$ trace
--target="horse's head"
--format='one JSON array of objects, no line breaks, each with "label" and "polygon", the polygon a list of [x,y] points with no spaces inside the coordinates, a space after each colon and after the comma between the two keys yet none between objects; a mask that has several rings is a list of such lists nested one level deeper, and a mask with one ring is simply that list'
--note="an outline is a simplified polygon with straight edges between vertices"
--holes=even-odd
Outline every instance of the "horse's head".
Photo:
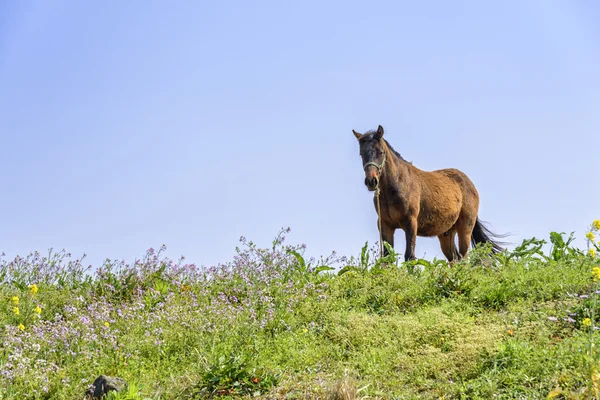
[{"label": "horse's head", "polygon": [[382,139],[384,132],[383,127],[379,125],[377,131],[371,131],[361,134],[353,130],[353,134],[358,140],[360,148],[360,155],[362,159],[363,166],[365,173],[365,184],[369,191],[373,191],[377,188],[386,160],[386,154],[384,140]]}]

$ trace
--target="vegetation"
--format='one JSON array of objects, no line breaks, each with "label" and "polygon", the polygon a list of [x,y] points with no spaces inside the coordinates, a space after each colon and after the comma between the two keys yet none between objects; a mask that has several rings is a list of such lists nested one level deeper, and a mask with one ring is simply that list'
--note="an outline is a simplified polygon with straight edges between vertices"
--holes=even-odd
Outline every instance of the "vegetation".
[{"label": "vegetation", "polygon": [[[63,252],[0,261],[0,399],[81,399],[90,384],[101,374],[122,377],[130,384],[126,392],[109,394],[111,399],[183,399],[228,398],[348,399],[361,398],[401,399],[552,398],[597,398],[600,387],[597,322],[600,267],[594,233],[600,229],[600,221],[595,221],[588,232],[589,248],[585,251],[574,248],[565,234],[551,233],[549,253],[542,250],[545,241],[534,238],[525,241],[513,251],[493,256],[487,246],[475,248],[467,259],[449,266],[444,260],[398,263],[396,254],[380,260],[365,246],[358,258],[342,259],[334,255],[322,260],[304,260],[302,246],[285,245],[283,231],[266,250],[242,238],[242,245],[232,263],[204,269],[160,256],[162,251],[149,250],[144,258],[130,265],[108,260],[95,271]],[[344,269],[330,267],[344,261]]]}]

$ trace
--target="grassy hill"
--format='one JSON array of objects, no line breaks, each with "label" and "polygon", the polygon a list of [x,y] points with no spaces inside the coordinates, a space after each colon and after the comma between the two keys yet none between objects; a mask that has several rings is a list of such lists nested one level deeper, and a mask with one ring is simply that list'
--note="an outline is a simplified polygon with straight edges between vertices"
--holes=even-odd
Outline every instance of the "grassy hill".
[{"label": "grassy hill", "polygon": [[230,264],[204,269],[166,258],[152,250],[133,265],[108,261],[91,274],[83,264],[63,252],[0,261],[0,399],[81,399],[96,377],[102,374],[124,378],[130,385],[127,391],[109,396],[115,399],[277,398],[288,399],[369,399],[586,398],[595,398],[598,388],[597,294],[600,260],[592,253],[573,249],[565,236],[552,232],[550,253],[541,252],[543,241],[531,238],[511,252],[492,256],[486,246],[473,250],[467,260],[451,265],[439,260],[398,263],[393,256],[378,261],[365,246],[359,257],[345,260],[346,267],[338,271],[325,268],[333,259],[304,261],[301,247],[284,244],[284,232],[265,250],[243,239],[238,254]]}]

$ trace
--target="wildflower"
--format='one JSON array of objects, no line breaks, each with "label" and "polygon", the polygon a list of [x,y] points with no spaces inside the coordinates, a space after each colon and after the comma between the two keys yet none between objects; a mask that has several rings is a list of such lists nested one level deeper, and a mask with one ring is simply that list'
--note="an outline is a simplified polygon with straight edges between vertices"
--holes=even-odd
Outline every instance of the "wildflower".
[{"label": "wildflower", "polygon": [[593,280],[596,281],[600,279],[600,267],[594,267],[592,270],[592,272]]},{"label": "wildflower", "polygon": [[13,309],[13,313],[18,316],[19,314],[20,316],[20,311],[18,307],[14,307]]},{"label": "wildflower", "polygon": [[591,319],[589,318],[584,318],[582,321],[582,325],[587,327],[591,326]]},{"label": "wildflower", "polygon": [[104,326],[108,328],[110,326],[109,322],[104,322]]},{"label": "wildflower", "polygon": [[304,328],[303,331],[303,333],[307,333],[308,331],[308,329]]},{"label": "wildflower", "polygon": [[18,306],[19,304],[19,300],[18,296],[13,296],[11,299],[11,303],[12,301],[13,305]]},{"label": "wildflower", "polygon": [[39,308],[39,304],[33,311],[37,314],[40,315],[42,310],[40,306]]},{"label": "wildflower", "polygon": [[596,250],[594,248],[590,248],[588,252],[588,253],[591,257],[595,257],[596,255]]},{"label": "wildflower", "polygon": [[514,330],[512,329],[510,329],[507,331],[508,335],[512,336],[514,334]]},{"label": "wildflower", "polygon": [[600,220],[594,220],[592,224],[592,229],[595,230],[600,230]]},{"label": "wildflower", "polygon": [[25,328],[26,327],[22,324],[19,324],[18,327],[19,330],[23,331]]},{"label": "wildflower", "polygon": [[586,233],[586,238],[589,240],[593,242],[595,240],[595,236],[593,232],[589,231],[591,232]]},{"label": "wildflower", "polygon": [[259,379],[255,377],[253,379],[252,377],[252,382],[256,384],[259,382]]},{"label": "wildflower", "polygon": [[38,291],[39,290],[37,285],[35,284],[33,284],[29,286],[30,290],[30,293],[33,295],[37,293]]}]

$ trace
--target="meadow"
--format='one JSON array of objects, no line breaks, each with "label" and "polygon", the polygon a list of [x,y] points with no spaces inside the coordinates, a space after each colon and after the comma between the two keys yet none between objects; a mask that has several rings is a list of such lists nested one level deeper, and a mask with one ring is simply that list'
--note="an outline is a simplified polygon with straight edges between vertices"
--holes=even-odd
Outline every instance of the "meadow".
[{"label": "meadow", "polygon": [[235,258],[228,264],[204,268],[162,256],[164,249],[148,250],[144,257],[130,264],[109,260],[94,270],[65,252],[35,253],[12,260],[0,259],[0,399],[79,399],[100,374],[121,377],[129,383],[126,390],[106,396],[111,399],[193,399],[218,398],[303,399],[537,399],[541,398],[578,399],[597,398],[600,384],[597,325],[600,264],[596,239],[600,221],[594,221],[587,231],[589,249],[581,250],[571,246],[572,235],[552,232],[547,240],[530,238],[511,251],[493,255],[490,248],[482,245],[471,251],[468,258],[451,265],[440,259],[399,262],[397,253],[379,260],[376,249],[365,247],[355,257],[343,258],[334,254],[320,259],[304,259],[304,247],[286,244],[284,229],[268,248],[261,248],[242,237]]}]

